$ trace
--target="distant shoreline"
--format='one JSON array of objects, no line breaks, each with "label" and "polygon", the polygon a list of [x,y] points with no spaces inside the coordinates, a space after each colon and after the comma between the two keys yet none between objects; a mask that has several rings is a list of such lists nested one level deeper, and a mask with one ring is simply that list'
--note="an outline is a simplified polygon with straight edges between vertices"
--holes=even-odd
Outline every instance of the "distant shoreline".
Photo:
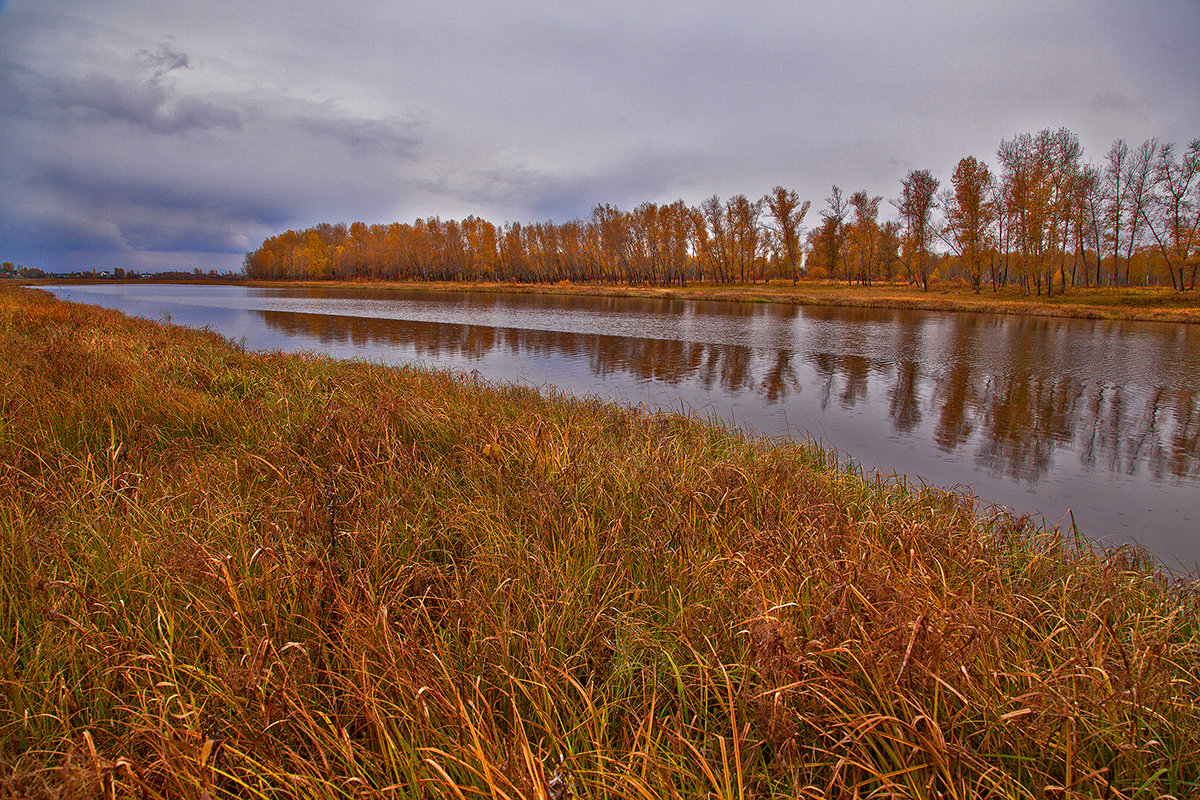
[{"label": "distant shoreline", "polygon": [[159,281],[150,276],[131,280],[43,279],[23,281],[28,284],[81,284],[101,282],[216,284],[275,287],[366,288],[402,291],[457,291],[596,296],[793,304],[798,305],[993,313],[1085,319],[1200,323],[1200,294],[1160,287],[1098,288],[1074,287],[1065,294],[1051,297],[1026,296],[1017,288],[974,293],[967,287],[954,284],[934,285],[927,293],[909,285],[888,284],[849,288],[840,282],[782,281],[744,285],[697,284],[684,287],[660,287],[565,283],[452,282],[324,281],[208,280],[176,279]]}]

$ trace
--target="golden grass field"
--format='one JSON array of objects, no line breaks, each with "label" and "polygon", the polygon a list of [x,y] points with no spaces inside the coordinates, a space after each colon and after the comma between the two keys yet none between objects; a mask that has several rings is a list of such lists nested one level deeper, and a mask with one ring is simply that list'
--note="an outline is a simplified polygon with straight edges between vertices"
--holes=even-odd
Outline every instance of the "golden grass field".
[{"label": "golden grass field", "polygon": [[1188,798],[1200,793],[1200,599],[1195,580],[1166,576],[1137,551],[1096,552],[1075,537],[984,508],[972,497],[863,475],[810,444],[763,441],[682,416],[658,415],[429,371],[243,350],[213,335],[58,301],[40,292],[0,286],[0,797],[497,798]]}]

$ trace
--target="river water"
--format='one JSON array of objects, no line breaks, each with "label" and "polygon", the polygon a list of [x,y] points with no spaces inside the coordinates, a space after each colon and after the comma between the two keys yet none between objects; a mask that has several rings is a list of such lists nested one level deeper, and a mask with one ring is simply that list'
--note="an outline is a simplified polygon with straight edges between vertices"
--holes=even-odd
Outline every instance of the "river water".
[{"label": "river water", "polygon": [[1070,527],[1070,510],[1081,532],[1106,546],[1140,543],[1172,570],[1195,572],[1200,561],[1200,326],[1166,323],[1101,321],[940,312],[813,307],[772,304],[519,294],[125,283],[47,287],[61,298],[113,308],[138,316],[211,329],[255,349],[308,350],[390,363],[415,362],[497,380],[549,386],[650,408],[682,410],[772,436],[812,436],[870,470],[898,474],[933,485],[967,487],[985,501]]}]

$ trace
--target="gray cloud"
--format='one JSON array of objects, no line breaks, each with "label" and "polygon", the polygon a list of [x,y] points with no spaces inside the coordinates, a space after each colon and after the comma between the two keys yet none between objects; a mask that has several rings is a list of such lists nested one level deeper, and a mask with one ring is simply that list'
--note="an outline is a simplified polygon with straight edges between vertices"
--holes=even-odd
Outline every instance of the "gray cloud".
[{"label": "gray cloud", "polygon": [[418,125],[398,119],[362,119],[316,116],[307,112],[290,119],[286,118],[280,121],[293,126],[298,130],[319,138],[326,138],[342,146],[350,153],[361,156],[380,155],[394,156],[407,160],[415,159],[422,140],[414,133]]},{"label": "gray cloud", "polygon": [[1134,98],[1124,94],[1104,91],[1106,92],[1098,92],[1091,97],[1090,108],[1101,113],[1107,112],[1122,113],[1136,112],[1144,108],[1145,104]]},{"label": "gray cloud", "polygon": [[465,207],[472,203],[478,208],[523,209],[528,216],[522,218],[502,215],[500,219],[554,219],[560,222],[573,217],[586,217],[597,204],[608,203],[628,208],[648,200],[669,201],[692,189],[679,175],[699,174],[705,167],[704,153],[684,147],[678,149],[648,146],[635,156],[616,159],[586,171],[574,172],[536,168],[522,164],[454,172],[417,185],[431,196],[456,199]]},{"label": "gray cloud", "polygon": [[0,240],[8,249],[70,254],[75,261],[90,251],[97,258],[124,261],[139,252],[207,252],[222,266],[232,266],[263,237],[296,219],[316,219],[348,209],[359,212],[386,202],[401,184],[387,164],[412,161],[420,145],[419,124],[392,116],[380,119],[353,115],[336,102],[242,92],[183,89],[163,77],[190,65],[189,55],[166,46],[140,52],[134,62],[138,75],[121,74],[127,64],[110,65],[111,75],[94,69],[80,77],[47,75],[18,64],[0,74],[0,130],[10,145],[0,156]]},{"label": "gray cloud", "polygon": [[61,78],[45,75],[19,65],[8,63],[2,65],[4,75],[0,80],[0,99],[6,104],[7,114],[57,125],[120,123],[162,134],[174,134],[220,127],[234,129],[241,127],[244,113],[233,108],[223,107],[195,96],[184,95],[160,82],[160,70],[156,68],[154,77],[125,79],[94,72],[79,78]]},{"label": "gray cloud", "polygon": [[366,0],[350,14],[332,5],[276,0],[183,4],[114,0],[101,10],[70,0],[10,0],[0,16],[0,249],[6,258],[35,254],[51,267],[61,251],[122,255],[208,252],[224,265],[277,229],[337,220],[377,222],[477,213],[498,221],[582,217],[596,204],[762,193],[777,183],[792,187],[819,206],[833,184],[892,197],[908,168],[931,168],[944,182],[959,157],[971,154],[991,161],[1001,138],[1060,124],[1077,131],[1094,159],[1116,138],[1186,140],[1200,134],[1200,74],[1189,55],[1200,29],[1200,7],[1188,2],[1120,2],[833,4],[625,3],[406,4]]},{"label": "gray cloud", "polygon": [[155,51],[143,50],[138,53],[139,59],[150,69],[153,79],[157,80],[168,73],[178,69],[188,68],[190,64],[187,55],[174,50],[169,46],[163,43]]},{"label": "gray cloud", "polygon": [[243,115],[236,110],[221,107],[195,97],[181,96],[154,81],[122,81],[94,73],[80,80],[54,83],[48,96],[59,110],[87,122],[123,122],[159,133],[175,134],[193,130],[204,130],[220,127],[234,129],[241,127]]}]

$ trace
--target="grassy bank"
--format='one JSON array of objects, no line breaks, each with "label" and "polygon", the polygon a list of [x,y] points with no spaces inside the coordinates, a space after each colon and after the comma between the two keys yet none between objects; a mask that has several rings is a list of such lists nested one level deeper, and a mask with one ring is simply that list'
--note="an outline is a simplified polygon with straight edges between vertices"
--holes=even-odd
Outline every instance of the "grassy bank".
[{"label": "grassy bank", "polygon": [[702,797],[1190,797],[1200,790],[1200,635],[1196,584],[1169,581],[1130,550],[1102,556],[1021,521],[979,514],[968,497],[901,487],[843,472],[824,451],[798,445],[774,446],[677,416],[652,416],[514,387],[484,387],[445,374],[237,350],[215,336],[56,301],[43,294],[3,287],[0,301],[0,701],[0,792],[18,796],[599,798]]},{"label": "grassy bank", "polygon": [[269,286],[362,287],[436,291],[471,291],[612,296],[750,302],[773,302],[811,305],[935,310],[1095,319],[1114,319],[1200,323],[1200,294],[1158,287],[1102,288],[1074,288],[1052,297],[1027,296],[1018,287],[1006,287],[998,292],[986,290],[978,294],[960,284],[933,285],[928,292],[909,285],[879,284],[868,287],[848,287],[845,283],[804,281],[795,285],[788,281],[731,286],[701,284],[669,288],[561,283],[555,284],[522,284],[479,282],[284,282],[248,281],[248,285]]}]

